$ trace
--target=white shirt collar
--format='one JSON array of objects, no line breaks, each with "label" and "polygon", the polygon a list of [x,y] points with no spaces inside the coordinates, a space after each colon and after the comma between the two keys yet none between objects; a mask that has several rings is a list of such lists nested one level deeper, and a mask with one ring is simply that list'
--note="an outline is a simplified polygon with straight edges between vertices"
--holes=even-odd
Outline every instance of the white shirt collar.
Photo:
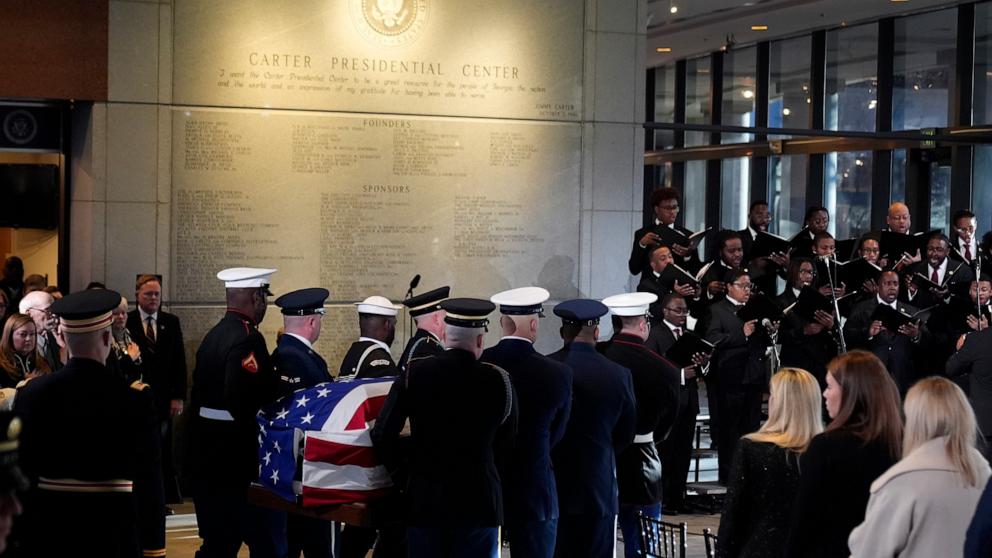
[{"label": "white shirt collar", "polygon": [[752,240],[756,240],[756,239],[758,232],[753,228],[749,225],[747,228],[751,235]]},{"label": "white shirt collar", "polygon": [[659,272],[655,271],[652,268],[652,273],[656,278],[660,278],[661,274]]},{"label": "white shirt collar", "polygon": [[358,340],[359,342],[366,341],[371,342],[383,348],[386,352],[391,354],[390,347],[382,341],[368,337],[360,336]]},{"label": "white shirt collar", "polygon": [[138,306],[139,314],[141,318],[142,323],[146,323],[149,316],[152,316],[153,321],[157,322],[157,316],[158,312],[151,314],[146,313],[140,306]]},{"label": "white shirt collar", "polygon": [[518,340],[525,341],[529,343],[534,343],[531,340],[523,337],[509,335],[507,336],[502,337],[502,340]]},{"label": "white shirt collar", "polygon": [[797,289],[793,287],[791,287],[792,291],[797,298],[798,298],[801,292],[801,289]]},{"label": "white shirt collar", "polygon": [[736,307],[740,307],[744,305],[744,303],[737,300],[733,298],[728,294],[729,295],[726,295],[727,300],[731,302],[731,304],[735,306]]},{"label": "white shirt collar", "polygon": [[308,349],[313,350],[313,346],[309,340],[297,334],[288,332],[283,334],[295,338],[304,344]]},{"label": "white shirt collar", "polygon": [[673,331],[678,328],[679,329],[683,332],[685,332],[685,327],[683,326],[677,326],[666,320],[663,320],[663,322],[669,329]]},{"label": "white shirt collar", "polygon": [[[944,258],[941,264],[937,266],[938,274],[941,276],[943,276],[947,269],[948,258]],[[927,267],[928,271],[932,271],[933,269],[930,263],[927,261]]]},{"label": "white shirt collar", "polygon": [[885,305],[890,307],[894,309],[898,309],[896,303],[897,305],[897,301],[893,301],[892,303],[888,303],[883,300],[877,293],[876,297],[878,304]]}]

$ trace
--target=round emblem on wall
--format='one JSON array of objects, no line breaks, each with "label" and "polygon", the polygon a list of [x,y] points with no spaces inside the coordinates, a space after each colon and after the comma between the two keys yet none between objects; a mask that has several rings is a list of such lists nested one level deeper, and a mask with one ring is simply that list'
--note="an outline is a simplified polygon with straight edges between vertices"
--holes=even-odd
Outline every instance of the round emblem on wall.
[{"label": "round emblem on wall", "polygon": [[23,145],[32,141],[37,134],[38,130],[37,122],[34,116],[29,112],[22,109],[18,109],[13,111],[6,115],[3,121],[3,133],[8,140],[16,145]]},{"label": "round emblem on wall", "polygon": [[418,37],[427,23],[429,8],[429,0],[350,0],[352,20],[361,34],[376,44],[388,46],[400,46],[410,43]]}]

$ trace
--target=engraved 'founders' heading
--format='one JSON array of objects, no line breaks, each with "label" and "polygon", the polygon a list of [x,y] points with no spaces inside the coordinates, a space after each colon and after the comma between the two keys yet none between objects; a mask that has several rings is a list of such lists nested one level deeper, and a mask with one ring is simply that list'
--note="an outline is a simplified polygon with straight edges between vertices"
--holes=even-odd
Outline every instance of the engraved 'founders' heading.
[{"label": "engraved 'founders' heading", "polygon": [[350,0],[350,9],[352,21],[358,31],[367,39],[379,45],[390,46],[401,46],[414,41],[421,33],[426,25],[429,14],[429,0]]}]

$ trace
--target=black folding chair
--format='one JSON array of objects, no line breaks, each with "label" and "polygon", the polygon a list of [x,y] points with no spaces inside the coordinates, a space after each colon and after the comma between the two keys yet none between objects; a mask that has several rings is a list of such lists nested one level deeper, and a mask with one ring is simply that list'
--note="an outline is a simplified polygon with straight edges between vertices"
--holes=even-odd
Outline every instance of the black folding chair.
[{"label": "black folding chair", "polygon": [[717,535],[713,534],[711,530],[707,528],[703,528],[703,533],[706,557],[709,558],[715,558],[716,554],[718,539]]},{"label": "black folding chair", "polygon": [[664,558],[685,558],[687,551],[687,523],[681,523],[676,524],[665,522],[639,513],[641,531],[642,553],[645,557]]}]

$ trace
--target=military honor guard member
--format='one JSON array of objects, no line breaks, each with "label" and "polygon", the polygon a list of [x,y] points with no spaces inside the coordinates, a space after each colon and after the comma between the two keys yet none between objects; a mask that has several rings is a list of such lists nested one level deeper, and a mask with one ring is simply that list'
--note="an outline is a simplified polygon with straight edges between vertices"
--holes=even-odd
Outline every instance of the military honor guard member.
[{"label": "military honor guard member", "polygon": [[498,344],[484,351],[480,360],[503,369],[509,374],[515,388],[519,410],[519,430],[503,481],[507,525],[511,554],[541,558],[551,558],[554,552],[558,515],[558,495],[551,464],[551,451],[564,434],[571,404],[572,371],[565,365],[538,353],[533,346],[538,334],[538,321],[543,315],[543,304],[551,294],[541,287],[524,287],[500,292],[489,299],[499,308],[502,337]]},{"label": "military honor guard member", "polygon": [[[333,381],[325,361],[315,350],[313,345],[319,338],[322,327],[322,319],[325,313],[324,304],[329,295],[328,290],[321,288],[306,288],[287,293],[277,298],[274,303],[282,312],[284,332],[271,356],[272,365],[279,382],[279,395],[283,396],[320,383]],[[286,516],[285,543],[288,547],[288,556],[299,556],[301,552],[308,558],[332,558],[332,531],[330,523],[295,514],[281,514]]]},{"label": "military honor guard member", "polygon": [[414,334],[408,341],[398,363],[401,371],[406,371],[409,365],[410,360],[438,354],[444,351],[444,347],[440,339],[444,329],[444,312],[441,308],[441,303],[449,297],[450,287],[445,286],[408,298],[402,303],[407,309],[417,328]]},{"label": "military honor guard member", "polygon": [[[498,530],[503,521],[503,497],[496,461],[506,457],[516,435],[517,417],[514,391],[508,372],[481,361],[488,316],[496,306],[487,300],[456,298],[442,302],[446,325],[443,338],[447,350],[437,356],[411,361],[404,405],[410,416],[412,452],[410,477],[407,486],[409,557],[417,558],[496,557],[499,550]],[[378,436],[377,450],[386,450],[398,441],[403,422],[392,419],[393,408],[388,400],[376,422],[391,425]]]},{"label": "military honor guard member", "polygon": [[23,426],[20,437],[20,463],[32,486],[24,501],[24,515],[19,521],[19,555],[27,557],[85,556],[118,557],[165,556],[165,511],[160,464],[159,427],[152,394],[148,386],[137,381],[129,385],[105,367],[112,343],[111,324],[113,311],[121,301],[121,294],[107,289],[74,293],[56,301],[50,310],[62,319],[60,327],[70,356],[64,370],[32,380],[18,393],[14,409]]},{"label": "military honor guard member", "polygon": [[398,311],[403,306],[395,305],[383,296],[371,296],[360,302],[356,303],[359,320],[360,338],[351,345],[340,366],[339,379],[377,378],[398,375],[398,370],[390,352],[390,347],[394,339]]},{"label": "military honor guard member", "polygon": [[636,435],[631,446],[619,454],[617,460],[617,472],[620,508],[618,522],[624,536],[626,558],[633,558],[640,555],[640,534],[638,512],[658,519],[661,512],[662,486],[662,469],[655,442],[666,438],[677,417],[679,401],[679,374],[676,365],[644,346],[650,329],[647,317],[649,305],[657,299],[652,293],[628,293],[608,297],[602,301],[620,319],[622,327],[604,354],[608,359],[631,370],[637,412]]},{"label": "military honor guard member", "polygon": [[259,551],[267,541],[257,539],[261,530],[247,528],[247,519],[251,514],[246,500],[248,486],[258,475],[258,427],[256,415],[261,406],[277,398],[278,388],[265,340],[257,327],[265,316],[270,278],[276,269],[233,268],[220,271],[216,277],[225,283],[227,311],[220,321],[205,336],[196,354],[191,402],[192,411],[190,464],[192,468],[192,487],[199,534],[203,541],[196,558],[235,558],[244,539],[254,553]]},{"label": "military honor guard member", "polygon": [[632,380],[630,371],[599,354],[595,348],[601,318],[609,312],[609,308],[597,300],[577,299],[563,302],[554,307],[554,312],[562,321],[561,334],[566,346],[549,356],[572,368],[572,406],[564,436],[552,452],[559,502],[559,514],[555,556],[559,558],[612,558],[615,554],[616,539],[615,527],[618,510],[618,491],[615,470],[616,455],[630,445],[635,435],[636,411]]}]

